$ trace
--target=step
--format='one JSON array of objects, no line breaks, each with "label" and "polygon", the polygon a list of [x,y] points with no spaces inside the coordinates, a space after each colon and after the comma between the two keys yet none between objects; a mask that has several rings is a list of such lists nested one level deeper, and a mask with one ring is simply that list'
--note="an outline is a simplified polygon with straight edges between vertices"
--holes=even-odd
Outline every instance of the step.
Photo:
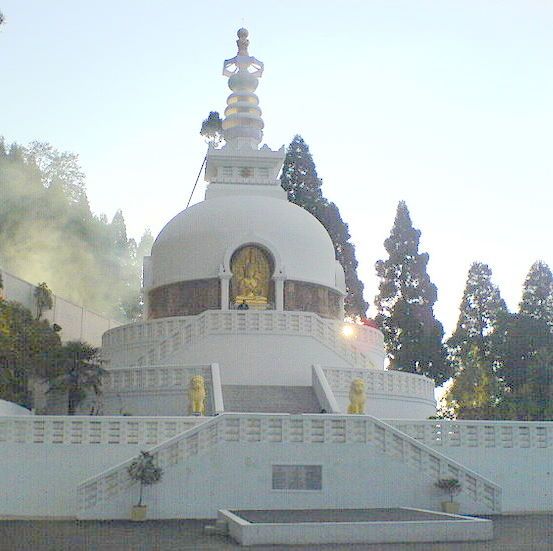
[{"label": "step", "polygon": [[320,413],[321,407],[311,386],[282,386],[260,385],[222,385],[224,409],[227,412],[272,413],[288,413],[292,414],[309,413]]}]

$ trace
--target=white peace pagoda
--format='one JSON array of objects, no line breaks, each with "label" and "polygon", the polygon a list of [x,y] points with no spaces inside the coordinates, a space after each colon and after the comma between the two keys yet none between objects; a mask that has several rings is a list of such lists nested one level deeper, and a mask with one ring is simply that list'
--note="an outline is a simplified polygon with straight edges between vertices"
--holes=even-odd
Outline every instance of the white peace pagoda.
[{"label": "white peace pagoda", "polygon": [[[114,414],[121,410],[134,415],[186,415],[189,410],[185,392],[193,375],[203,376],[208,396],[207,413],[233,412],[310,413],[347,411],[349,387],[354,379],[363,379],[367,393],[366,412],[381,417],[426,418],[435,413],[434,382],[422,376],[384,370],[383,334],[374,326],[344,323],[345,278],[343,268],[336,259],[332,240],[320,222],[305,210],[288,201],[279,179],[285,153],[283,147],[275,151],[261,144],[264,124],[255,91],[263,71],[263,63],[248,54],[247,30],[240,29],[237,56],[224,62],[224,75],[229,77],[230,93],[223,123],[225,145],[219,149],[211,145],[207,155],[205,200],[177,214],[161,231],[144,263],[145,321],[111,329],[103,336],[103,349],[110,372],[104,391],[102,412]],[[334,396],[321,392],[331,384]]]},{"label": "white peace pagoda", "polygon": [[126,470],[141,450],[148,450],[164,471],[162,482],[145,489],[148,518],[216,518],[220,509],[312,509],[410,507],[438,510],[443,497],[435,485],[437,479],[454,478],[462,483],[458,501],[465,514],[553,510],[551,490],[553,423],[428,420],[435,412],[434,383],[426,377],[384,369],[383,335],[375,326],[344,323],[345,277],[325,228],[306,211],[288,201],[278,179],[285,153],[261,144],[263,123],[255,92],[264,64],[248,54],[248,31],[240,29],[237,56],[223,63],[230,89],[223,125],[225,146],[207,151],[205,200],[177,214],[159,234],[144,265],[145,321],[109,329],[102,338],[107,371],[100,404],[89,398],[78,416],[64,416],[64,403],[50,403],[50,415],[0,415],[0,452],[2,460],[0,515],[111,519],[128,518],[139,491]]}]

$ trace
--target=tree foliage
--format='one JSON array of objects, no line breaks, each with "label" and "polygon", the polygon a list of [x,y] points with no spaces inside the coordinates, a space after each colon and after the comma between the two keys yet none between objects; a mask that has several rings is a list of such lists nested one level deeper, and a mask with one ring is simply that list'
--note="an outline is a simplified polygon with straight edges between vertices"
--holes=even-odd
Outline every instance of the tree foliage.
[{"label": "tree foliage", "polygon": [[368,305],[363,299],[363,285],[357,274],[357,263],[354,244],[350,242],[351,236],[348,229],[348,225],[344,222],[336,205],[325,198],[322,192],[322,181],[318,176],[314,161],[307,145],[301,136],[296,135],[288,147],[281,176],[281,185],[286,192],[290,201],[305,209],[318,219],[330,235],[334,246],[336,258],[344,268],[347,294],[345,298],[345,311],[347,315],[365,317]]},{"label": "tree foliage", "polygon": [[548,268],[541,263],[534,263],[524,284],[520,312],[516,314],[508,312],[497,287],[491,282],[491,270],[486,264],[474,263],[470,269],[456,330],[448,342],[457,367],[455,379],[445,397],[446,402],[458,418],[541,420],[553,419],[553,336],[548,316]]},{"label": "tree foliage", "polygon": [[553,276],[548,265],[540,261],[536,261],[531,267],[525,280],[523,287],[522,299],[519,306],[519,313],[525,315],[541,320],[553,328]]},{"label": "tree foliage", "polygon": [[492,271],[486,264],[474,261],[469,270],[467,280],[460,307],[460,312],[456,328],[447,343],[452,357],[458,365],[461,365],[473,347],[476,347],[481,355],[491,361],[491,335],[501,315],[507,313],[507,307],[501,296],[498,288],[491,281]]},{"label": "tree foliage", "polygon": [[163,471],[161,467],[155,465],[154,460],[154,456],[150,453],[145,451],[141,451],[139,456],[135,459],[132,462],[127,469],[127,472],[130,478],[140,483],[140,490],[138,506],[142,506],[143,496],[143,488],[147,485],[152,485],[161,481]]},{"label": "tree foliage", "polygon": [[34,379],[45,379],[51,374],[52,356],[60,346],[60,340],[58,335],[46,320],[36,320],[30,311],[17,302],[6,301],[0,299],[0,398],[17,403],[25,407],[33,408],[33,400],[30,382]]},{"label": "tree foliage", "polygon": [[53,296],[52,292],[47,285],[46,282],[42,282],[35,287],[34,294],[36,305],[37,312],[36,317],[37,320],[40,319],[44,311],[52,309],[53,305]]},{"label": "tree foliage", "polygon": [[223,140],[223,136],[222,119],[217,111],[211,111],[208,116],[202,123],[200,134],[206,139],[208,143],[216,146],[220,144]]},{"label": "tree foliage", "polygon": [[[102,314],[125,320],[131,311],[133,320],[139,315],[139,299],[141,266],[146,247],[137,247],[135,241],[128,238],[122,212],[118,211],[110,225],[105,216],[95,216],[90,210],[86,193],[84,175],[76,155],[58,151],[49,144],[34,141],[28,148],[13,143],[8,149],[0,138],[0,258],[0,266],[27,280],[34,281],[47,280],[54,293]],[[151,236],[145,234],[144,239],[148,242]]]},{"label": "tree foliage", "polygon": [[49,385],[48,392],[53,392],[67,396],[67,415],[74,415],[78,407],[91,391],[97,396],[101,393],[101,379],[106,372],[101,366],[100,352],[98,348],[79,341],[74,341],[66,343],[53,354],[52,371],[48,379]]},{"label": "tree foliage", "polygon": [[440,384],[450,377],[450,369],[442,342],[443,336],[443,326],[434,316],[433,307],[437,299],[437,290],[426,271],[429,255],[418,251],[421,232],[413,227],[407,206],[402,200],[398,205],[394,224],[390,235],[385,241],[384,246],[389,256],[387,260],[379,260],[376,265],[377,274],[380,278],[379,293],[375,300],[378,313],[376,319],[384,334],[386,348],[392,369],[427,375]]},{"label": "tree foliage", "polygon": [[545,350],[553,350],[553,335],[547,323],[541,319],[525,314],[518,314],[504,313],[499,318],[495,330],[492,336],[492,354],[497,366],[497,371],[509,391],[516,392],[525,384],[530,374],[530,366],[534,364],[536,357]]},{"label": "tree foliage", "polygon": [[553,420],[553,348],[542,348],[534,354],[527,366],[524,382],[512,391],[508,389],[501,404],[501,417],[505,419],[514,419],[528,421],[536,421]]},{"label": "tree foliage", "polygon": [[461,419],[492,419],[500,416],[497,407],[501,397],[501,386],[490,362],[485,359],[477,347],[473,346],[466,356],[461,361],[452,383],[444,395],[444,399],[449,409],[453,411],[455,417]]}]

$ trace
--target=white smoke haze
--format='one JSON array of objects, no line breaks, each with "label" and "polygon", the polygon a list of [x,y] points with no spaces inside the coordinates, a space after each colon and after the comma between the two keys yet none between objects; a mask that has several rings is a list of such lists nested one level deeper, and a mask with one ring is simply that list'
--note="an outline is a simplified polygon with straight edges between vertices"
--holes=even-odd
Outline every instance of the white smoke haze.
[{"label": "white smoke haze", "polygon": [[153,239],[148,231],[137,248],[135,241],[127,239],[124,220],[121,212],[109,224],[105,215],[95,216],[90,210],[86,196],[85,177],[78,163],[77,155],[66,152],[61,153],[47,143],[33,141],[27,149],[13,144],[8,150],[0,139],[0,266],[31,283],[45,281],[54,293],[101,314],[123,320],[135,317],[139,298],[142,257],[148,253]]}]

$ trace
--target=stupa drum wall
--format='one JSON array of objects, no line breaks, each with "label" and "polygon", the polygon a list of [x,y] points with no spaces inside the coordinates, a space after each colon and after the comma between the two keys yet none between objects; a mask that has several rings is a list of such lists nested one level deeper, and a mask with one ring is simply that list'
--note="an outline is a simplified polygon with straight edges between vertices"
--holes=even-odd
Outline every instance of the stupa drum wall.
[{"label": "stupa drum wall", "polygon": [[186,316],[195,315],[209,309],[216,309],[221,308],[221,301],[220,282],[218,278],[196,280],[180,282],[166,285],[153,289],[149,291],[149,306],[148,317],[152,319],[176,316]]}]

